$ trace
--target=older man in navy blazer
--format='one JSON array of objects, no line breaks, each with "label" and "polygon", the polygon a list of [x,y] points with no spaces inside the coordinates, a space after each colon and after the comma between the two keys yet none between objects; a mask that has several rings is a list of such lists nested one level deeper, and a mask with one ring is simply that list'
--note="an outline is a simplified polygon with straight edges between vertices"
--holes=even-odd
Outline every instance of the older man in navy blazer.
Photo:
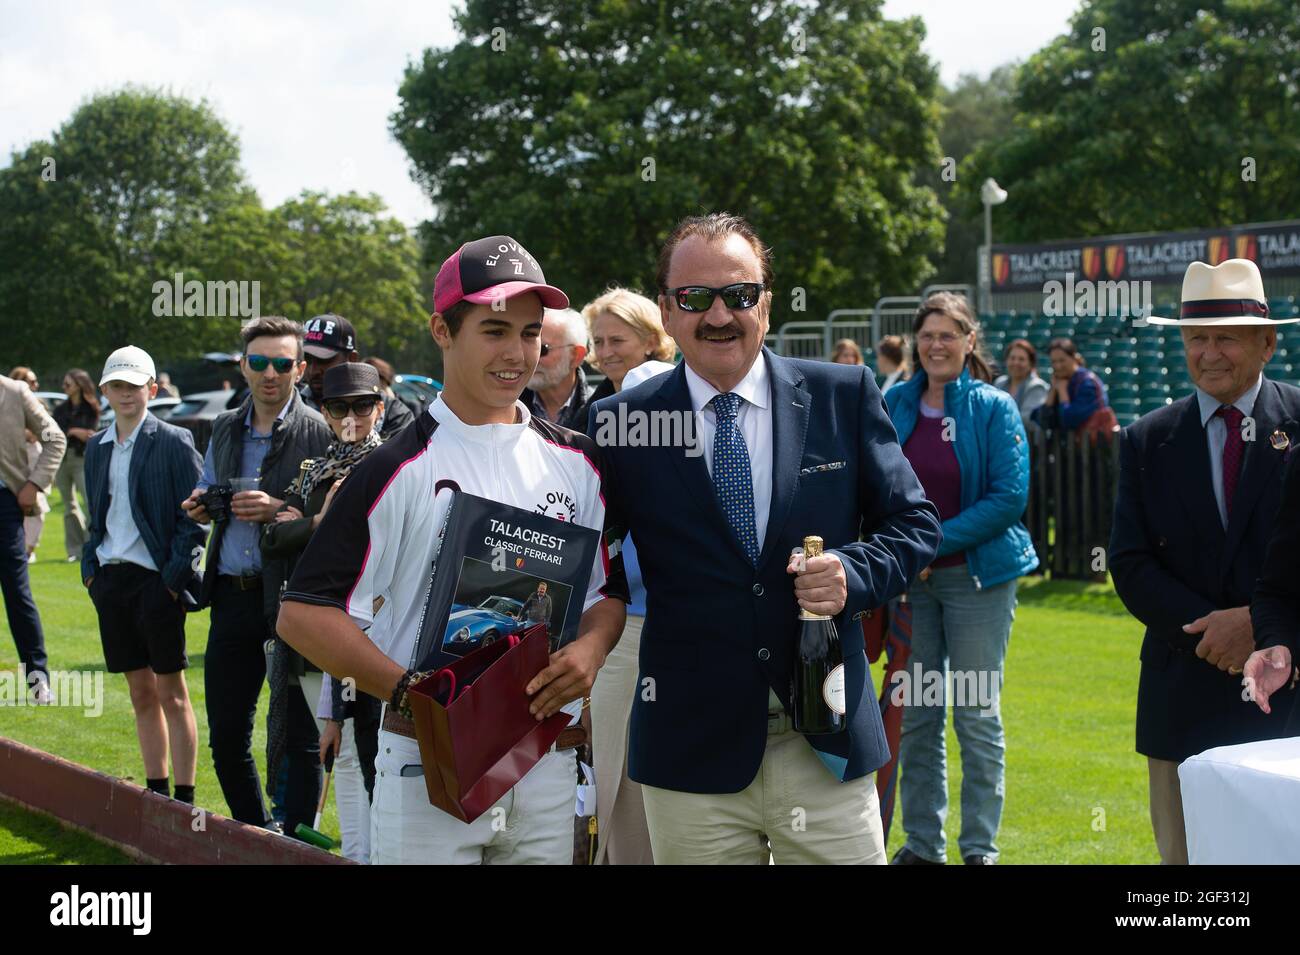
[{"label": "older man in navy blazer", "polygon": [[153,360],[140,348],[126,345],[109,356],[100,384],[116,415],[114,423],[87,442],[85,468],[91,526],[82,556],[82,575],[97,612],[106,664],[109,673],[125,673],[150,790],[171,796],[167,768],[169,752],[176,774],[176,798],[193,803],[196,762],[196,726],[185,680],[185,606],[194,605],[204,532],[179,506],[197,480],[202,465],[189,431],[158,420],[146,407],[158,388]]},{"label": "older man in navy blazer", "polygon": [[[629,775],[642,786],[655,863],[767,862],[769,850],[777,862],[885,863],[882,830],[872,773],[890,758],[857,620],[899,593],[934,557],[940,540],[939,519],[900,449],[872,376],[862,367],[784,359],[763,348],[772,296],[770,252],[744,219],[726,213],[684,219],[660,253],[658,281],[663,322],[685,356],[680,367],[594,405],[588,430],[603,447],[610,509],[636,541],[647,597],[638,689],[631,717]],[[805,738],[790,727],[790,695],[800,607],[834,617],[843,643],[847,731]],[[821,535],[827,551],[796,576],[790,554],[806,535]],[[649,435],[666,420],[675,426],[657,433],[684,436],[666,446]]]},{"label": "older man in navy blazer", "polygon": [[[1271,720],[1243,693],[1242,668],[1256,647],[1250,605],[1281,503],[1284,452],[1300,437],[1300,388],[1267,379],[1263,372],[1277,345],[1278,320],[1270,316],[1259,271],[1253,261],[1233,258],[1213,267],[1195,261],[1186,271],[1179,319],[1149,318],[1155,324],[1179,324],[1194,393],[1142,417],[1121,434],[1119,485],[1109,554],[1115,590],[1131,613],[1145,625],[1137,699],[1136,749],[1148,758],[1150,815],[1158,851],[1164,864],[1187,864],[1187,846],[1178,767],[1187,758],[1211,748],[1283,736],[1283,720]],[[1292,694],[1282,690],[1281,705],[1290,706]]]}]

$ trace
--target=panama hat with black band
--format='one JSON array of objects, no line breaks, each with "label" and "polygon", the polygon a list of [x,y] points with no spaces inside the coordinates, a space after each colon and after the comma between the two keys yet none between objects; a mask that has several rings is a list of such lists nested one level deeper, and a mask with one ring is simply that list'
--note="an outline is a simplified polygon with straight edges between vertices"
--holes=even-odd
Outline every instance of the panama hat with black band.
[{"label": "panama hat with black band", "polygon": [[1240,325],[1271,326],[1299,322],[1300,318],[1279,319],[1272,317],[1265,297],[1260,271],[1255,262],[1248,259],[1228,259],[1215,267],[1196,261],[1188,266],[1183,281],[1179,316],[1175,318],[1151,316],[1146,319],[1149,324],[1188,326],[1217,326]]}]

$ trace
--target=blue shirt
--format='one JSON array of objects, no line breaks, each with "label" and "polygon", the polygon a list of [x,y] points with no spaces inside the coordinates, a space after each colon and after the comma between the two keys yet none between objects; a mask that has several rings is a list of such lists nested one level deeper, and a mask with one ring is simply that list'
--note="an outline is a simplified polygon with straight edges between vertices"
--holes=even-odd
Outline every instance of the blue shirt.
[{"label": "blue shirt", "polygon": [[646,592],[639,566],[639,562],[631,534],[627,534],[622,543],[621,553],[629,591],[630,599],[626,609],[627,615],[646,616]]},{"label": "blue shirt", "polygon": [[[224,575],[250,576],[261,572],[262,565],[260,548],[261,524],[233,519],[228,522],[218,556],[217,573]],[[240,466],[237,477],[260,479],[262,464],[270,448],[272,434],[258,432],[253,428],[252,407],[251,403],[243,424],[243,437],[241,443]],[[214,443],[210,442],[206,452],[199,487],[204,490],[217,483],[213,453]],[[282,420],[292,400],[292,396],[277,415],[277,420]]]},{"label": "blue shirt", "polygon": [[[1211,470],[1211,478],[1218,511],[1223,527],[1227,529],[1228,519],[1223,482],[1223,451],[1227,433],[1225,419],[1215,414],[1221,403],[1198,387],[1195,391],[1201,420],[1206,431]],[[1262,373],[1252,386],[1232,404],[1246,417],[1250,418],[1263,381]]]},{"label": "blue shirt", "polygon": [[134,446],[145,419],[144,415],[124,442],[118,442],[116,424],[107,428],[100,440],[101,444],[113,444],[109,468],[109,504],[102,541],[96,549],[96,557],[101,565],[120,562],[129,562],[156,572],[158,568],[151,555],[133,518],[130,499],[129,475]]}]

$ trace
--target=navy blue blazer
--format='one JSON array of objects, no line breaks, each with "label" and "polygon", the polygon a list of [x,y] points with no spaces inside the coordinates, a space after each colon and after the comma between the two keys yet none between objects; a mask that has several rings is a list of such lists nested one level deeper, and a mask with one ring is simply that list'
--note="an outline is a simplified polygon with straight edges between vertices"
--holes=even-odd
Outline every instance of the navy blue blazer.
[{"label": "navy blue blazer", "polygon": [[[148,550],[169,589],[179,594],[188,607],[196,606],[201,575],[195,550],[203,548],[205,529],[188,517],[179,505],[197,486],[203,464],[188,430],[168,424],[147,412],[132,453],[128,478],[132,515]],[[102,543],[109,504],[109,467],[114,446],[102,444],[102,429],[87,444],[84,466],[90,521],[81,563],[83,580],[95,575],[99,567],[96,549]]]},{"label": "navy blue blazer", "polygon": [[601,446],[610,521],[629,530],[635,540],[647,597],[640,653],[640,678],[631,716],[629,774],[636,782],[695,794],[740,792],[755,779],[766,747],[769,686],[788,709],[798,627],[792,575],[785,573],[790,551],[808,535],[819,535],[844,561],[849,597],[836,621],[843,642],[848,731],[807,738],[834,775],[843,780],[862,777],[888,762],[889,753],[857,619],[900,593],[935,556],[941,537],[939,518],[899,446],[874,378],[865,367],[781,358],[765,348],[771,381],[774,455],[771,509],[758,566],[751,564],[718,503],[703,455],[688,456],[683,448],[601,442],[602,412],[656,413],[675,412],[680,422],[693,413],[684,366],[594,404],[588,430]]},{"label": "navy blue blazer", "polygon": [[[1137,701],[1136,750],[1149,757],[1180,762],[1209,748],[1284,736],[1284,719],[1267,717],[1254,703],[1242,699],[1242,680],[1194,655],[1200,636],[1184,633],[1182,626],[1216,610],[1250,605],[1281,502],[1284,453],[1269,440],[1276,430],[1287,434],[1291,446],[1300,440],[1300,388],[1264,379],[1253,412],[1256,439],[1247,444],[1227,530],[1219,519],[1212,483],[1207,435],[1194,393],[1142,417],[1121,432],[1119,484],[1110,547],[1110,568],[1116,591],[1129,611],[1145,625]],[[1283,690],[1270,704],[1283,714],[1290,710],[1293,694]]]}]

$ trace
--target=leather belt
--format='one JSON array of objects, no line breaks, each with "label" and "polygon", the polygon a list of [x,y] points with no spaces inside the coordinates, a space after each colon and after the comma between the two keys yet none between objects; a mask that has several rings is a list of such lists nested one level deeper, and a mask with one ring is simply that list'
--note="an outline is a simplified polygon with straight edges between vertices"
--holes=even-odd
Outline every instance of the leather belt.
[{"label": "leather belt", "polygon": [[416,737],[414,721],[400,715],[397,711],[386,706],[382,722],[382,729],[414,740]]},{"label": "leather belt", "polygon": [[792,721],[789,715],[783,710],[779,711],[769,711],[767,717],[767,736],[779,735],[793,729]]},{"label": "leather belt", "polygon": [[219,579],[226,581],[235,589],[241,591],[246,591],[259,590],[263,588],[263,579],[260,573],[259,574],[243,576],[237,575],[229,575],[225,574],[219,575]]},{"label": "leather belt", "polygon": [[[415,722],[386,707],[382,723],[382,729],[410,739],[416,739]],[[588,738],[586,729],[580,725],[564,728],[554,745],[556,751],[570,750],[585,744]]]}]

